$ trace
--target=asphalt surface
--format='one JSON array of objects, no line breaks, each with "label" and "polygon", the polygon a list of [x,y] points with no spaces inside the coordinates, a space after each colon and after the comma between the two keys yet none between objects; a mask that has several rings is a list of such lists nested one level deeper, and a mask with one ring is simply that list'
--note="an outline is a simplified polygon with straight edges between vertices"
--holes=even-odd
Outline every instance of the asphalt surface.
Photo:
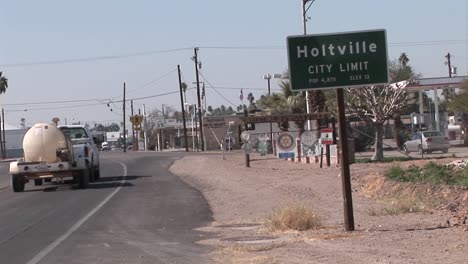
[{"label": "asphalt surface", "polygon": [[[7,177],[8,163],[0,163],[0,263],[49,263],[53,264],[72,263],[211,263],[206,255],[213,249],[196,243],[200,240],[209,238],[206,234],[193,229],[209,224],[212,219],[212,215],[208,205],[201,194],[168,172],[169,165],[180,157],[181,153],[133,153],[108,152],[101,155],[101,168],[102,178],[85,190],[77,189],[70,183],[60,184],[50,183],[36,187],[30,183],[26,185],[26,192],[14,194],[9,186],[9,177]],[[1,188],[6,181],[8,188]]]}]

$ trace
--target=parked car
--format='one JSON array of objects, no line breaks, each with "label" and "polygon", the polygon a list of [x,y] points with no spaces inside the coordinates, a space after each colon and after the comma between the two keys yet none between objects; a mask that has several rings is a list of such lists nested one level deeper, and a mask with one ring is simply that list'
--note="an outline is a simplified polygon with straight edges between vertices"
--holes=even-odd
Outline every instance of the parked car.
[{"label": "parked car", "polygon": [[111,149],[108,142],[102,142],[101,147],[101,151],[109,151]]},{"label": "parked car", "polygon": [[417,152],[421,154],[426,153],[430,154],[434,151],[442,151],[443,153],[447,153],[450,146],[449,139],[438,131],[425,131],[421,132],[416,132],[411,139],[405,142],[403,147],[406,153],[413,152]]}]

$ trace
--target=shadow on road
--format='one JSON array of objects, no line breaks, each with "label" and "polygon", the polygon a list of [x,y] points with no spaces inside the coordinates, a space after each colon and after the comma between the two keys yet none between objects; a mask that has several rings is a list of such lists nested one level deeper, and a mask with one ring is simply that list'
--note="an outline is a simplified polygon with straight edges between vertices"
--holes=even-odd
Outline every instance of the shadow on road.
[{"label": "shadow on road", "polygon": [[[142,178],[153,177],[151,176],[105,176],[107,177],[102,177],[98,180],[92,183],[89,183],[88,189],[102,189],[124,187],[131,187],[135,185],[127,181],[136,180]],[[82,190],[71,180],[67,180],[63,183],[58,183],[54,182],[47,184],[50,186],[44,186],[44,188],[39,188],[26,190],[23,192],[52,192],[72,190]],[[125,182],[121,181],[125,180]]]}]

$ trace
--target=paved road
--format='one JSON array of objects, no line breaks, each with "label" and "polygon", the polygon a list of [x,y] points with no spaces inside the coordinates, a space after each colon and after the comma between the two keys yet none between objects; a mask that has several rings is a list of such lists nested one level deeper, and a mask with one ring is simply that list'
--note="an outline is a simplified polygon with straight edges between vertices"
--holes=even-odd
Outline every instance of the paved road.
[{"label": "paved road", "polygon": [[[49,184],[39,187],[28,184],[24,193],[13,193],[9,188],[0,190],[0,263],[49,263],[53,264],[73,263],[210,263],[206,256],[211,249],[195,243],[196,241],[208,238],[206,234],[192,229],[208,224],[212,219],[208,204],[198,191],[188,186],[167,171],[168,167],[180,154],[174,153],[111,153],[102,154],[102,179],[85,190],[75,189],[71,184],[59,185]],[[4,175],[1,167],[3,180]]]},{"label": "paved road", "polygon": [[9,168],[9,162],[0,162],[0,190],[7,188],[10,186],[10,178],[8,174]]}]

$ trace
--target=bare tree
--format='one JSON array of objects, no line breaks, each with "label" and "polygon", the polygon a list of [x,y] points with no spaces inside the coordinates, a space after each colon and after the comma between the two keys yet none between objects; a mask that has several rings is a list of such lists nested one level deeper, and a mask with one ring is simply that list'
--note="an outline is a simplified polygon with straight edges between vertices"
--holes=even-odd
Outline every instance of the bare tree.
[{"label": "bare tree", "polygon": [[383,160],[383,125],[385,121],[401,111],[406,105],[408,95],[404,88],[408,82],[395,83],[395,84],[380,86],[373,86],[361,88],[347,88],[347,95],[348,99],[346,102],[348,113],[357,116],[364,121],[371,123],[376,128],[375,141],[375,152],[371,160]]}]

